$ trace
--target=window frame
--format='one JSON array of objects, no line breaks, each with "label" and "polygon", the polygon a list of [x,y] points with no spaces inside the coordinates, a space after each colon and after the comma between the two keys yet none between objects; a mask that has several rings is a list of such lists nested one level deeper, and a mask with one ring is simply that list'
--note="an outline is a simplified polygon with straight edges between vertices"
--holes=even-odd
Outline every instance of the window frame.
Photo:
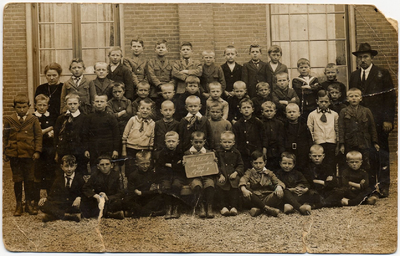
[{"label": "window frame", "polygon": [[[40,65],[39,24],[39,12],[38,5],[47,3],[30,3],[31,29],[31,34],[32,40],[31,44],[32,58],[32,73],[33,77],[32,81],[34,90],[41,84],[40,79],[45,75],[40,73]],[[83,23],[81,19],[81,3],[66,3],[71,5],[72,29],[72,52],[73,58],[82,58],[82,49],[83,51],[82,42],[81,27]],[[114,9],[113,13],[114,27],[114,43],[117,47],[121,44],[122,40],[121,35],[121,8],[121,4],[116,4],[110,3]],[[54,4],[53,2],[48,4]],[[65,73],[65,70],[62,71]]]}]

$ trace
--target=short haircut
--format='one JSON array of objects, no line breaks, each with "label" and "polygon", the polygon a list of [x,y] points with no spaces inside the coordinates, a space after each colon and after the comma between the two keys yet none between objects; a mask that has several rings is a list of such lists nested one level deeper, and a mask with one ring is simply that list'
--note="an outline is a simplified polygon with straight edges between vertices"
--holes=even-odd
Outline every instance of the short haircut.
[{"label": "short haircut", "polygon": [[286,112],[288,108],[294,108],[298,111],[300,111],[300,110],[299,106],[295,103],[290,103],[286,106],[286,110],[285,108]]},{"label": "short haircut", "polygon": [[261,46],[257,44],[251,44],[249,48],[249,54],[251,52],[252,48],[259,48],[261,54],[262,51]]},{"label": "short haircut", "polygon": [[361,90],[355,87],[351,88],[347,91],[347,95],[348,97],[351,93],[355,93],[356,92],[360,94],[361,96],[362,94]]},{"label": "short haircut", "polygon": [[281,160],[280,160],[281,162],[284,157],[287,158],[292,159],[294,164],[296,164],[296,155],[292,153],[288,152],[283,152],[281,155]]},{"label": "short haircut", "polygon": [[165,105],[169,104],[173,104],[172,105],[175,109],[175,105],[174,102],[173,102],[170,100],[166,100],[162,102],[161,105],[161,110]]},{"label": "short haircut", "polygon": [[139,108],[143,103],[146,104],[150,104],[151,106],[152,107],[154,103],[150,98],[143,98],[145,99],[141,99],[139,102]]},{"label": "short haircut", "polygon": [[321,145],[317,144],[315,144],[311,146],[310,149],[310,155],[312,151],[313,152],[317,151],[322,150],[323,154],[324,153],[324,149]]},{"label": "short haircut", "polygon": [[197,76],[189,75],[185,80],[185,82],[186,84],[191,83],[195,83],[200,84],[200,80]]},{"label": "short haircut", "polygon": [[48,103],[50,99],[47,95],[41,94],[40,94],[36,96],[35,99],[35,103],[37,103],[39,101],[46,101]]},{"label": "short haircut", "polygon": [[84,69],[86,68],[84,63],[82,59],[80,58],[73,58],[70,63],[69,67],[69,71],[71,68],[73,63],[82,63],[83,69]]},{"label": "short haircut", "polygon": [[339,83],[333,83],[329,85],[327,89],[328,91],[332,91],[330,90],[335,89],[339,91],[340,93],[341,91],[341,87]]},{"label": "short haircut", "polygon": [[94,99],[96,99],[98,97],[105,97],[107,102],[108,98],[107,94],[98,95],[96,94]]},{"label": "short haircut", "polygon": [[142,46],[143,47],[144,47],[144,43],[142,39],[140,37],[136,37],[131,40],[131,45],[130,43],[131,47],[133,42],[137,42],[141,44]]},{"label": "short haircut", "polygon": [[328,97],[329,99],[329,95],[327,91],[325,90],[319,90],[317,93],[317,100],[320,98],[324,97]]},{"label": "short haircut", "polygon": [[263,110],[271,108],[275,110],[276,110],[276,104],[274,102],[270,101],[265,101],[267,102],[264,102],[261,106]]},{"label": "short haircut", "polygon": [[252,162],[253,161],[254,161],[261,157],[262,157],[264,161],[266,160],[264,155],[261,151],[257,150],[252,152],[250,157]]},{"label": "short haircut", "polygon": [[61,75],[62,71],[62,69],[61,65],[55,62],[53,62],[46,66],[44,70],[44,74],[46,75],[49,70],[54,70],[59,74],[57,75]]},{"label": "short haircut", "polygon": [[235,140],[235,134],[231,131],[223,131],[221,134],[220,138],[222,139],[220,140],[225,139],[231,139]]},{"label": "short haircut", "polygon": [[283,76],[283,75],[287,76],[288,81],[289,79],[289,74],[287,72],[283,71],[279,71],[279,72],[275,74],[274,79],[275,77],[275,82],[276,80],[276,78],[279,74],[279,76]]},{"label": "short haircut", "polygon": [[199,97],[194,95],[191,95],[187,97],[185,101],[185,105],[188,105],[188,102],[192,102],[197,104],[201,104],[201,101]]},{"label": "short haircut", "polygon": [[73,166],[77,164],[77,161],[75,156],[73,155],[64,155],[61,160],[62,165],[71,166]]},{"label": "short haircut", "polygon": [[158,45],[165,44],[166,47],[168,48],[167,40],[163,39],[159,40],[158,40],[155,45],[156,48]]},{"label": "short haircut", "polygon": [[105,62],[96,62],[94,66],[94,70],[96,70],[96,66],[101,65],[105,65],[107,68],[108,64]]},{"label": "short haircut", "polygon": [[218,86],[220,90],[221,89],[222,91],[222,86],[219,82],[215,81],[211,82],[208,84],[209,91],[211,88],[211,86]]},{"label": "short haircut", "polygon": [[302,65],[309,65],[307,66],[311,67],[310,62],[308,59],[304,58],[300,58],[297,62],[297,67],[300,67]]},{"label": "short haircut", "polygon": [[282,48],[278,45],[273,45],[271,46],[270,46],[268,50],[268,54],[272,53],[272,52],[276,53],[280,53],[282,56]]},{"label": "short haircut", "polygon": [[363,159],[362,155],[363,154],[358,151],[351,151],[347,153],[346,156],[346,160],[357,159],[363,160],[361,159]]},{"label": "short haircut", "polygon": [[254,105],[253,101],[249,98],[243,98],[239,103],[239,108],[241,108],[244,103],[249,103],[253,108],[254,106]]},{"label": "short haircut", "polygon": [[97,158],[97,159],[96,163],[99,164],[101,160],[109,160],[111,164],[113,161],[112,157],[108,154],[103,154],[101,155]]},{"label": "short haircut", "polygon": [[336,64],[334,63],[328,63],[326,67],[325,68],[325,72],[327,68],[328,69],[336,69],[337,73],[338,72],[338,68]]},{"label": "short haircut", "polygon": [[204,50],[202,53],[203,56],[207,54],[211,54],[215,56],[215,52],[211,50]]},{"label": "short haircut", "polygon": [[189,46],[192,50],[193,48],[193,47],[191,43],[187,41],[183,42],[182,42],[180,46],[180,50],[183,46]]},{"label": "short haircut", "polygon": [[235,49],[236,54],[237,54],[237,50],[236,50],[235,46],[231,45],[228,45],[224,51],[224,56],[226,54],[226,50],[229,49]]},{"label": "short haircut", "polygon": [[234,89],[238,87],[245,87],[243,88],[247,89],[245,82],[241,81],[236,81],[233,85],[233,87]]},{"label": "short haircut", "polygon": [[139,87],[148,87],[149,91],[150,90],[150,86],[151,87],[149,83],[145,81],[142,81],[137,84],[137,89],[138,91]]},{"label": "short haircut", "polygon": [[205,133],[201,131],[194,131],[191,135],[191,140],[195,139],[196,138],[203,138],[201,139],[205,140]]},{"label": "short haircut", "polygon": [[256,84],[256,90],[258,90],[262,87],[267,86],[270,90],[270,85],[266,82],[260,82]]},{"label": "short haircut", "polygon": [[27,95],[23,94],[19,94],[15,96],[13,102],[15,108],[16,104],[26,104],[24,103],[28,104],[29,107],[30,104],[29,99]]},{"label": "short haircut", "polygon": [[118,87],[124,90],[125,92],[125,84],[122,82],[113,82],[112,81],[111,86],[114,88]]},{"label": "short haircut", "polygon": [[175,89],[175,85],[170,83],[164,83],[166,84],[162,84],[161,83],[160,88],[162,92],[163,88],[172,87],[172,89]]},{"label": "short haircut", "polygon": [[136,153],[136,160],[139,159],[151,159],[152,154],[151,151],[147,150],[143,150]]},{"label": "short haircut", "polygon": [[166,139],[168,137],[177,137],[179,140],[179,134],[175,131],[168,131],[167,133],[166,131],[165,138]]},{"label": "short haircut", "polygon": [[213,108],[217,108],[221,110],[222,112],[223,108],[223,105],[221,103],[217,102],[213,103],[209,108],[211,110]]},{"label": "short haircut", "polygon": [[74,98],[78,100],[79,103],[80,101],[80,96],[78,94],[74,93],[68,93],[70,94],[66,95],[65,100],[66,103],[69,99],[74,99]]},{"label": "short haircut", "polygon": [[108,51],[108,58],[111,54],[111,52],[116,51],[120,51],[121,55],[122,58],[123,56],[122,50],[120,46],[115,46],[111,47]]}]

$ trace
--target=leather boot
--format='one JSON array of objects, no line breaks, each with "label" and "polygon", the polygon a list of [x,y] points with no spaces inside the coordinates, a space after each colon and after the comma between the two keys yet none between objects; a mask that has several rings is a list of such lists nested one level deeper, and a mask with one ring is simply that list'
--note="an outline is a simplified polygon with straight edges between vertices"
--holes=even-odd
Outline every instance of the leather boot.
[{"label": "leather boot", "polygon": [[172,218],[171,214],[172,210],[172,206],[170,205],[168,205],[166,211],[166,213],[164,217],[166,219],[171,219]]},{"label": "leather boot", "polygon": [[13,216],[21,216],[22,214],[22,202],[20,201],[18,201],[16,205],[16,208],[14,213]]},{"label": "leather boot", "polygon": [[207,211],[207,218],[214,218],[215,216],[213,213],[212,204],[208,204]]},{"label": "leather boot", "polygon": [[265,212],[269,215],[276,217],[277,217],[280,211],[279,210],[279,209],[272,207],[266,205],[264,208]]},{"label": "leather boot", "polygon": [[206,218],[206,214],[205,207],[203,203],[200,204],[200,208],[199,217],[202,218]]},{"label": "leather boot", "polygon": [[174,205],[173,210],[173,212],[171,216],[173,218],[179,218],[180,216],[179,211],[179,207],[178,205]]}]

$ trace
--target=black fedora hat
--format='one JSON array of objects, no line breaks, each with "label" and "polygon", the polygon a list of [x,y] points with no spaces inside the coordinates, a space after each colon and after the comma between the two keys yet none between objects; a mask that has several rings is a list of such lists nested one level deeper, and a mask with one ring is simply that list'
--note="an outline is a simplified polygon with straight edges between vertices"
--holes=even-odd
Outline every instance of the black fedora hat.
[{"label": "black fedora hat", "polygon": [[372,50],[370,45],[367,43],[361,43],[359,46],[358,51],[354,52],[351,53],[356,56],[360,53],[367,53],[365,52],[371,53],[372,56],[375,56],[379,53],[375,50]]}]

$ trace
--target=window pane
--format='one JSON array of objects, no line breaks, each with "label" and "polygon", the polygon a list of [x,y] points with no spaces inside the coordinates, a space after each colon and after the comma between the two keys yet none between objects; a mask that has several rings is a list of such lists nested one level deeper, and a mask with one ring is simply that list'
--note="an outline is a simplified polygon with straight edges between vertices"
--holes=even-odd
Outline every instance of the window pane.
[{"label": "window pane", "polygon": [[271,12],[272,14],[287,13],[289,12],[289,6],[285,4],[272,4],[271,7]]},{"label": "window pane", "polygon": [[82,57],[84,62],[86,66],[86,73],[91,73],[90,70],[93,70],[93,67],[96,62],[108,62],[108,58],[106,57],[106,53],[107,49],[87,49],[82,51]]},{"label": "window pane", "polygon": [[290,67],[296,67],[297,69],[297,62],[300,58],[304,58],[309,59],[309,53],[308,42],[291,42],[291,48],[290,46],[291,53],[290,51],[291,59]]},{"label": "window pane", "polygon": [[95,23],[89,23],[87,24],[82,24],[81,28],[82,34],[82,47],[86,48],[89,47],[97,47],[97,40],[95,40],[97,37],[98,33],[97,28],[97,24]]},{"label": "window pane", "polygon": [[325,13],[326,9],[326,5],[318,5],[310,4],[309,3],[308,8],[309,13]]},{"label": "window pane", "polygon": [[72,36],[71,38],[72,32],[72,24],[56,24],[55,35],[56,33],[55,40],[55,48],[72,48]]},{"label": "window pane", "polygon": [[39,25],[39,35],[40,33],[39,46],[41,48],[54,48],[54,25],[52,24],[41,24],[43,25]]},{"label": "window pane", "polygon": [[291,40],[308,40],[308,36],[307,19],[307,15],[294,15],[290,16],[290,34]]},{"label": "window pane", "polygon": [[339,72],[338,72],[337,76],[337,80],[340,82],[344,83],[347,87],[348,85],[347,71],[347,66],[340,66],[342,67],[338,67]]},{"label": "window pane", "polygon": [[334,63],[335,63],[338,65],[346,65],[346,52],[345,41],[331,41],[327,44],[329,44],[328,51],[328,61]]},{"label": "window pane", "polygon": [[312,15],[309,15],[309,32],[310,38],[311,40],[320,39],[324,39],[324,41],[327,37],[326,30],[327,30],[326,23],[326,15],[322,14],[316,14]]},{"label": "window pane", "polygon": [[327,30],[328,34],[328,38],[331,39],[345,38],[345,21],[344,14],[328,14],[327,16],[328,22],[328,26]]},{"label": "window pane", "polygon": [[72,61],[73,55],[72,50],[57,50],[56,52],[57,58],[55,61],[60,64],[63,70],[62,74],[65,75],[71,75],[69,70],[69,66],[71,59]]},{"label": "window pane", "polygon": [[325,41],[311,41],[310,44],[310,49],[312,49],[310,52],[310,63],[312,67],[325,67],[327,63],[327,42]]},{"label": "window pane", "polygon": [[56,61],[55,55],[55,51],[53,50],[41,50],[40,53],[40,74],[44,74],[44,68],[49,64]]},{"label": "window pane", "polygon": [[108,4],[99,4],[98,7],[98,15],[97,20],[100,21],[113,21],[114,17],[113,16],[113,10],[112,5]]},{"label": "window pane", "polygon": [[58,4],[54,4],[56,22],[68,22],[68,23],[72,22],[71,4],[66,4],[56,3]]},{"label": "window pane", "polygon": [[[325,68],[312,68],[311,71],[311,76],[318,78],[319,83],[321,83],[321,81],[324,81],[325,77],[324,70],[325,72]],[[311,64],[312,66],[312,63]]]},{"label": "window pane", "polygon": [[54,12],[53,8],[54,4],[38,4],[38,8],[39,12],[38,11],[39,22],[54,22]]},{"label": "window pane", "polygon": [[287,15],[273,15],[271,19],[271,24],[273,28],[280,28],[278,29],[272,29],[272,40],[289,40],[289,16]]},{"label": "window pane", "polygon": [[281,42],[277,43],[274,43],[278,45],[282,48],[282,55],[281,62],[289,67],[290,67],[290,56],[291,58],[290,43],[288,42]]},{"label": "window pane", "polygon": [[305,4],[292,4],[290,5],[289,6],[289,12],[292,13],[307,13],[307,5]]},{"label": "window pane", "polygon": [[114,24],[112,23],[99,23],[97,27],[98,29],[98,42],[97,46],[100,47],[106,47],[113,46],[114,44]]},{"label": "window pane", "polygon": [[89,21],[97,21],[97,4],[81,4],[81,18],[82,22]]},{"label": "window pane", "polygon": [[344,12],[345,10],[345,5],[342,5],[336,4],[334,5],[327,5],[327,12]]}]

